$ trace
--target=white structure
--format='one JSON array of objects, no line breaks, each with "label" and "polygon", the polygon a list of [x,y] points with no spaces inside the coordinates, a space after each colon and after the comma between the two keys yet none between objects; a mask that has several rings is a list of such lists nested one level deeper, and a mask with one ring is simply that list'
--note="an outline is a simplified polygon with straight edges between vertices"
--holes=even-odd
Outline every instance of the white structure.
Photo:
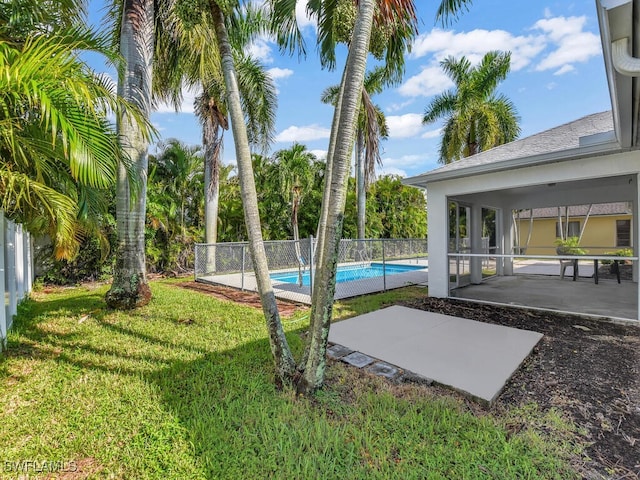
[{"label": "white structure", "polygon": [[0,211],[0,290],[4,291],[4,308],[0,309],[0,351],[4,349],[6,345],[7,332],[11,327],[14,316],[17,312],[17,304],[31,292],[33,277],[33,250],[30,234],[24,230],[22,226],[6,219]]},{"label": "white structure", "polygon": [[[429,254],[429,295],[439,297],[449,297],[450,275],[458,274],[457,285],[467,282],[480,283],[482,279],[481,257],[472,256],[481,253],[482,209],[491,209],[496,211],[496,268],[499,275],[512,275],[514,251],[512,210],[519,209],[597,203],[630,202],[633,207],[632,226],[632,240],[634,256],[638,256],[640,192],[638,188],[640,173],[640,157],[638,131],[640,119],[640,59],[632,57],[631,51],[640,52],[640,0],[596,0],[608,82],[612,101],[612,111],[594,114],[527,138],[498,147],[405,180],[405,184],[426,188],[428,196]],[[451,202],[457,205],[456,214],[465,218],[466,230],[455,238],[450,234],[449,207]],[[459,272],[450,269],[466,258],[469,264],[462,281]],[[470,237],[470,248],[464,252],[460,247],[460,236]],[[634,281],[638,281],[638,262],[634,261]]]}]

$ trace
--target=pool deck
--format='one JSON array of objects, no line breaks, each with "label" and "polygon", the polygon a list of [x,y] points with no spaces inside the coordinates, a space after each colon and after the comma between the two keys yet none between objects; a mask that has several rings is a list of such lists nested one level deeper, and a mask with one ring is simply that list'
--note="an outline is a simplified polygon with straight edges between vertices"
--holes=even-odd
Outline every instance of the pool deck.
[{"label": "pool deck", "polygon": [[495,400],[513,374],[527,357],[543,335],[535,332],[479,322],[400,306],[393,306],[332,324],[329,335],[330,342],[347,348],[346,352],[354,350],[435,382],[455,389],[483,402],[490,403]]},{"label": "pool deck", "polygon": [[[400,260],[387,262],[387,265],[402,265],[423,266],[424,269],[389,275],[382,277],[369,278],[336,284],[335,300],[347,298],[399,288],[411,285],[426,285],[428,281],[428,259],[412,260]],[[252,271],[243,274],[239,273],[200,277],[196,280],[205,283],[224,285],[249,291],[257,291],[257,285]],[[277,281],[272,281],[275,297],[295,302],[309,305],[311,304],[310,287],[296,284]],[[338,266],[350,266],[354,264],[341,264]],[[297,274],[297,270],[293,271]]]}]

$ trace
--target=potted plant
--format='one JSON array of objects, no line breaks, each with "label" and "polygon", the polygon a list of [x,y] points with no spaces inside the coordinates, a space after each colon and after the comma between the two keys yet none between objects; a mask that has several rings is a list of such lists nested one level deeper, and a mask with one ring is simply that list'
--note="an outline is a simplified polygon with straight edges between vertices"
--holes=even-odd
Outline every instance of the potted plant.
[{"label": "potted plant", "polygon": [[579,237],[574,236],[564,239],[559,238],[554,242],[556,246],[556,251],[558,255],[585,255],[587,252],[579,246]]}]

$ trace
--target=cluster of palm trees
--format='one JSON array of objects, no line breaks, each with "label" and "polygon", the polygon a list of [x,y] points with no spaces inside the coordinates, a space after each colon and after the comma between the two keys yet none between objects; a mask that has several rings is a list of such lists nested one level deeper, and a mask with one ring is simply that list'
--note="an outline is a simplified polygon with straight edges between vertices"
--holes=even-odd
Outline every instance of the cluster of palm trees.
[{"label": "cluster of palm trees", "polygon": [[[276,39],[282,50],[304,52],[305,46],[295,21],[295,0],[270,0],[261,5],[237,1],[135,0],[113,2],[111,13],[114,50],[107,37],[100,37],[83,26],[82,2],[71,0],[17,0],[0,5],[0,49],[1,87],[0,134],[2,208],[32,230],[49,232],[55,242],[57,256],[72,257],[82,233],[91,231],[91,222],[106,208],[101,189],[116,185],[117,248],[113,282],[105,301],[114,308],[131,308],[146,304],[152,296],[146,280],[144,240],[147,196],[148,146],[153,133],[148,118],[155,102],[166,99],[179,104],[184,86],[201,88],[196,109],[203,127],[207,241],[216,241],[216,217],[222,137],[226,129],[232,129],[246,230],[270,340],[278,381],[295,386],[303,394],[321,386],[334,291],[337,255],[343,224],[353,143],[358,147],[358,191],[363,200],[367,181],[378,158],[376,140],[387,133],[384,118],[369,98],[384,86],[399,83],[404,71],[404,54],[417,32],[418,21],[413,0],[308,0],[306,12],[318,22],[317,38],[322,65],[336,67],[335,44],[341,41],[349,46],[341,84],[325,97],[335,108],[324,178],[324,188],[318,228],[318,266],[314,286],[307,345],[300,363],[295,361],[284,334],[270,280],[264,247],[251,149],[266,149],[273,135],[275,90],[260,63],[246,56],[246,46],[260,34]],[[517,127],[503,122],[504,102],[482,93],[483,99],[467,91],[490,91],[505,75],[475,75],[468,62],[451,60],[442,64],[457,84],[460,99],[446,93],[425,115],[426,123],[454,110],[461,117],[445,125],[446,154],[455,159],[458,139],[467,145],[461,155],[471,154],[517,135]],[[280,187],[291,197],[291,221],[297,236],[298,209],[307,180],[298,168],[302,153],[294,150],[278,159],[282,171],[290,170]],[[117,95],[106,80],[95,76],[76,54],[83,49],[98,51],[119,67]],[[468,0],[443,0],[437,15],[452,16],[472,2]],[[497,54],[482,63],[504,73],[508,66]],[[370,54],[383,61],[385,67],[366,74],[367,58]],[[496,125],[509,128],[507,133],[484,134]],[[482,100],[497,104],[493,111],[478,106]],[[117,118],[117,129],[108,119],[113,112]],[[470,89],[462,82],[470,77]]]}]

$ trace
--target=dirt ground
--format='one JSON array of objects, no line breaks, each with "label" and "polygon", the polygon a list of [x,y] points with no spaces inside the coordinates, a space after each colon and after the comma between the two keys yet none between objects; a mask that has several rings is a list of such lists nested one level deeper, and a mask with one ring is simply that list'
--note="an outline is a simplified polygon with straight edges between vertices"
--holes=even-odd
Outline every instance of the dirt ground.
[{"label": "dirt ground", "polygon": [[[590,460],[577,466],[585,478],[640,479],[640,327],[619,325],[602,320],[515,308],[477,304],[451,299],[426,298],[403,303],[406,306],[479,321],[540,332],[544,336],[525,363],[509,382],[492,408],[502,409],[535,401],[542,409],[556,409],[569,416],[578,428],[581,442],[587,445],[586,452]],[[184,284],[184,287],[261,308],[257,295],[221,287],[193,283]],[[293,313],[297,307],[283,301],[280,305],[282,315]]]},{"label": "dirt ground", "polygon": [[584,465],[584,471],[595,470],[607,478],[626,479],[640,479],[640,328],[580,317],[514,308],[477,304],[451,299],[427,298],[421,300],[408,302],[406,306],[479,321],[540,332],[545,335],[525,363],[516,373],[498,399],[495,409],[534,401],[544,409],[554,408],[568,414],[578,427],[591,461]]}]

